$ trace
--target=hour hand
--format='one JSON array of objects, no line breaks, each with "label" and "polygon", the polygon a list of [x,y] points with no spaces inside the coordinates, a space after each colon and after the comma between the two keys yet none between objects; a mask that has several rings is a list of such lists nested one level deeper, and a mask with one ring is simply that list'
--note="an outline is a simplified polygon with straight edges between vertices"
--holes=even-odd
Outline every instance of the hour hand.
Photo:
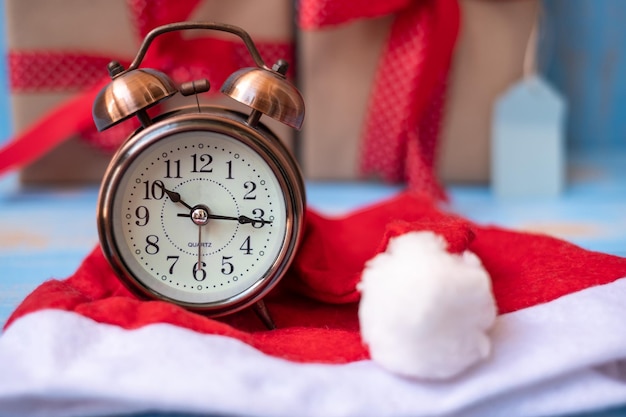
[{"label": "hour hand", "polygon": [[190,210],[194,209],[194,208],[182,200],[180,194],[174,191],[169,190],[165,188],[165,187],[162,183],[158,182],[156,182],[157,185],[162,188],[162,189],[168,196],[172,202],[181,204]]}]

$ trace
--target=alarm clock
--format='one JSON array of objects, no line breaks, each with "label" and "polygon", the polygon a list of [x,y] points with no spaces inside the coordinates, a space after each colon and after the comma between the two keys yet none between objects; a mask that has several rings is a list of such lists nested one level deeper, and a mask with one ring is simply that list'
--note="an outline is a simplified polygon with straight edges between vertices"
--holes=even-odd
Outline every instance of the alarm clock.
[{"label": "alarm clock", "polygon": [[[127,69],[114,61],[107,67],[112,81],[99,92],[92,107],[95,126],[101,131],[132,117],[137,117],[141,125],[120,147],[113,156],[103,178],[97,204],[97,226],[103,254],[123,284],[141,298],[166,301],[211,316],[223,316],[252,306],[268,328],[275,326],[263,299],[285,274],[296,253],[302,235],[305,200],[305,188],[300,170],[292,155],[277,136],[259,118],[266,115],[296,129],[301,127],[304,116],[304,104],[301,94],[285,77],[287,66],[282,59],[271,68],[266,66],[249,35],[240,27],[210,22],[181,22],[158,27],[146,36],[134,60]],[[211,88],[207,80],[194,80],[177,85],[162,71],[139,67],[153,40],[164,33],[192,29],[215,30],[234,34],[242,40],[257,66],[238,70],[229,77],[221,88],[222,93],[251,108],[247,113],[223,107],[198,104],[197,95]],[[196,97],[196,104],[179,108],[151,117],[147,109],[178,94]]]}]

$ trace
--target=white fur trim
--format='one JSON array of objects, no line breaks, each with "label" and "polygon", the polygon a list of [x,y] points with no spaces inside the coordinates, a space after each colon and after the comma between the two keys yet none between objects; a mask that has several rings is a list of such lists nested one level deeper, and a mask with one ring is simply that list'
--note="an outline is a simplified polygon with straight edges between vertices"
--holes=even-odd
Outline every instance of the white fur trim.
[{"label": "white fur trim", "polygon": [[408,233],[391,239],[385,252],[378,254],[366,264],[359,287],[362,294],[359,310],[359,318],[363,340],[368,346],[372,359],[387,370],[410,377],[440,379],[455,376],[477,362],[487,357],[491,349],[491,342],[487,332],[495,322],[496,310],[489,276],[476,255],[468,251],[459,255],[447,252],[447,243],[441,236],[429,231]]},{"label": "white fur trim", "polygon": [[589,288],[543,304],[498,316],[490,333],[494,349],[489,358],[456,378],[444,381],[419,380],[397,377],[370,360],[341,365],[290,362],[266,355],[235,339],[216,335],[205,335],[166,324],[156,324],[129,331],[114,326],[97,323],[75,313],[53,310],[42,310],[17,319],[0,337],[0,416],[38,417],[97,416],[149,412],[158,414],[239,415],[263,417],[401,417],[405,416],[474,417],[498,416],[529,417],[564,415],[569,413],[610,415],[605,410],[626,404],[626,338],[623,331],[626,312],[626,278],[610,284]]}]

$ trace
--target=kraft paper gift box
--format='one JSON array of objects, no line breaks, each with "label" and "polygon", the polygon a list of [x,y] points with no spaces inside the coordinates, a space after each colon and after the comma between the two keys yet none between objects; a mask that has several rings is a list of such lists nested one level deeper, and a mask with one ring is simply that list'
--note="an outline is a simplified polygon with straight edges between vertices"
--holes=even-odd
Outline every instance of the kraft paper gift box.
[{"label": "kraft paper gift box", "polygon": [[[395,128],[392,123],[406,123],[407,116],[392,118],[405,111],[402,106],[409,102],[400,96],[410,94],[419,95],[427,103],[411,102],[412,106],[419,107],[409,133],[418,136],[418,155],[405,161],[403,153],[410,153],[410,147],[398,149],[392,140],[379,154],[395,154],[391,160],[396,166],[413,163],[405,171],[421,166],[422,175],[433,169],[439,183],[489,181],[491,111],[496,98],[522,75],[522,64],[529,36],[535,21],[538,4],[537,0],[507,1],[485,0],[459,0],[459,21],[455,26],[453,6],[444,11],[445,1],[388,1],[379,9],[391,12],[379,15],[370,11],[354,16],[336,11],[337,3],[317,0],[302,0],[301,4],[314,3],[321,18],[300,29],[298,47],[299,77],[307,106],[307,116],[303,134],[302,164],[308,177],[321,180],[348,180],[373,178],[362,171],[368,157],[367,140],[368,119],[376,115],[372,108],[383,71],[407,78],[413,75],[396,71],[393,67],[401,67],[418,53],[427,65],[414,67],[418,71],[427,71],[428,60],[441,60],[441,54],[450,53],[450,65],[439,64],[440,81],[429,89],[424,84],[432,81],[418,74],[418,85],[410,89],[391,91],[381,107],[389,109],[387,121],[382,120],[382,136]],[[426,18],[416,22],[423,27],[413,33],[414,39],[403,42],[408,51],[405,55],[397,54],[394,61],[384,62],[384,58],[397,31],[393,32],[395,23],[414,8],[419,12],[419,6],[431,9]],[[379,166],[377,178],[411,183],[410,174],[392,176],[389,169]],[[387,87],[407,87],[397,77]],[[417,180],[415,187],[428,190],[434,188]],[[439,56],[426,49],[434,46],[439,49]],[[440,4],[439,12],[433,9],[433,4]],[[425,48],[414,47],[421,42]]]},{"label": "kraft paper gift box", "polygon": [[302,163],[305,174],[309,179],[326,180],[381,179],[391,182],[408,182],[409,187],[440,196],[442,191],[433,175],[434,156],[441,116],[443,95],[449,64],[458,30],[458,5],[456,0],[416,1],[403,0],[362,2],[358,4],[320,0],[303,0],[299,2],[298,76],[307,107],[307,114],[302,136]]},{"label": "kraft paper gift box", "polygon": [[[213,21],[238,25],[249,32],[269,67],[278,58],[292,59],[292,4],[287,0],[271,0],[260,2],[207,0],[178,2],[174,0],[149,1],[133,0],[31,0],[27,1],[7,0],[6,6],[13,127],[17,137],[51,112],[62,108],[68,101],[97,90],[108,78],[106,64],[113,59],[128,63],[133,59],[145,34],[156,26],[177,21],[192,20]],[[65,117],[80,127],[53,149],[42,151],[43,155],[22,169],[21,180],[25,183],[55,184],[90,183],[99,182],[113,151],[131,130],[131,126],[114,128],[104,133],[97,133],[87,114],[89,101],[85,99],[80,105],[80,111],[64,111]],[[221,104],[235,102],[218,94],[223,79],[213,74],[212,66],[219,66],[214,74],[236,71],[235,65],[249,66],[253,63],[246,55],[246,48],[237,37],[223,37],[219,32],[193,32],[182,34],[180,41],[210,39],[232,42],[232,56],[223,57],[207,48],[199,48],[183,58],[207,68],[186,68],[187,62],[164,62],[168,68],[157,68],[167,73],[177,82],[191,81],[183,77],[197,75],[209,78],[213,87],[201,100]],[[291,146],[291,130],[263,117],[264,122]],[[42,148],[38,140],[24,148],[28,154]],[[176,99],[167,105],[195,104],[195,100],[189,103]],[[39,127],[40,137],[46,137],[47,124]]]},{"label": "kraft paper gift box", "polygon": [[[76,0],[51,1],[41,0],[26,1],[6,0],[6,6],[9,73],[10,80],[13,128],[15,133],[20,133],[54,107],[96,84],[107,73],[97,68],[106,65],[106,59],[92,60],[89,66],[82,65],[77,55],[87,59],[97,52],[100,57],[132,56],[135,42],[129,42],[134,36],[126,4],[121,1],[98,0],[87,2]],[[95,181],[102,175],[110,155],[90,144],[76,132],[70,139],[21,171],[21,178],[25,183]]]}]

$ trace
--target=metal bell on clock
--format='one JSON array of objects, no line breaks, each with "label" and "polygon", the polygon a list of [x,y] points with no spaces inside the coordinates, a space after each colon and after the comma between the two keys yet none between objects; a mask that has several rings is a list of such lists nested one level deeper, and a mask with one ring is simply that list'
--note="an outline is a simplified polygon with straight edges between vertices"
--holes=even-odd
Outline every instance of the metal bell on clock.
[{"label": "metal bell on clock", "polygon": [[99,132],[106,129],[133,116],[137,116],[144,127],[152,123],[145,110],[176,94],[178,90],[174,82],[164,73],[153,69],[145,68],[126,70],[118,62],[112,61],[107,68],[113,81],[100,91],[94,102],[92,111],[95,124]]},{"label": "metal bell on clock", "polygon": [[252,108],[253,110],[248,121],[249,125],[254,125],[260,116],[264,114],[293,128],[300,129],[304,119],[304,101],[299,91],[290,83],[286,81],[287,61],[279,60],[271,70],[261,67],[244,68],[235,72],[226,80],[221,89],[222,92],[235,100]]}]

